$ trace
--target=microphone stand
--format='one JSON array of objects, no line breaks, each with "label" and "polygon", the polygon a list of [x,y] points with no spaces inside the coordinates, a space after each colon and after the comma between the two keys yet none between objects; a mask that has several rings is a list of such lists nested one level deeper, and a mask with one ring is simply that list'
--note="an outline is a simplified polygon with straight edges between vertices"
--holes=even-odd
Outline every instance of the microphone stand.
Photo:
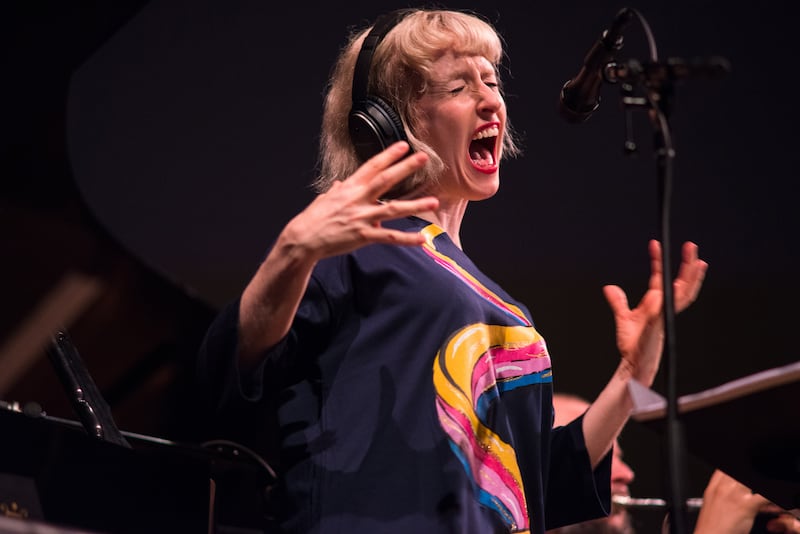
[{"label": "microphone stand", "polygon": [[[666,370],[667,407],[666,418],[666,476],[669,494],[668,511],[670,534],[686,534],[688,527],[688,508],[685,493],[686,447],[683,425],[678,412],[677,367],[674,291],[671,270],[670,212],[675,151],[673,147],[669,121],[675,81],[695,77],[720,78],[730,70],[726,58],[717,57],[686,62],[678,58],[671,58],[664,62],[658,62],[655,39],[646,20],[636,9],[624,8],[617,13],[613,27],[613,47],[604,41],[605,48],[594,47],[587,57],[607,62],[601,71],[603,80],[611,84],[621,82],[623,108],[626,115],[626,136],[624,148],[628,155],[638,151],[631,135],[632,124],[631,111],[637,109],[647,110],[652,125],[658,189],[659,227],[662,255],[661,259],[664,325],[664,355]],[[641,63],[637,59],[618,64],[611,56],[621,48],[621,31],[633,14],[639,19],[647,38],[650,52],[650,61]],[[572,106],[565,104],[571,82],[562,89],[559,109],[569,122],[585,121],[597,106],[572,112]],[[578,94],[577,102],[582,102],[587,94],[592,94],[598,85],[575,84],[585,92]],[[582,80],[586,72],[595,72],[597,64],[588,62],[577,78]],[[645,97],[634,96],[634,83],[644,87]],[[605,51],[599,57],[594,52],[599,49]]]},{"label": "microphone stand", "polygon": [[688,511],[686,505],[685,481],[686,463],[686,448],[683,424],[678,414],[677,361],[674,294],[671,270],[671,255],[670,215],[671,209],[674,152],[668,118],[670,99],[673,91],[672,82],[667,82],[659,85],[649,96],[651,107],[650,117],[654,132],[653,139],[656,160],[657,180],[659,199],[659,228],[661,237],[662,257],[662,281],[664,324],[664,353],[666,369],[667,408],[666,423],[668,485],[670,496],[669,512],[670,516],[670,534],[682,534],[688,532]]},{"label": "microphone stand", "polygon": [[[672,261],[670,223],[672,192],[674,150],[669,122],[670,104],[675,89],[671,79],[651,79],[640,70],[628,67],[639,64],[633,61],[626,67],[620,68],[615,64],[609,64],[606,80],[615,83],[622,80],[623,106],[626,113],[626,129],[625,152],[632,155],[637,149],[631,135],[630,111],[636,109],[647,109],[653,131],[653,144],[656,163],[659,227],[662,256],[661,260],[664,326],[664,350],[667,408],[665,425],[666,431],[666,461],[669,498],[667,502],[670,534],[684,534],[688,532],[688,510],[685,490],[686,448],[683,424],[678,414],[677,362],[674,292],[671,269]],[[634,78],[643,82],[646,87],[646,97],[633,97],[633,87],[629,80]]]},{"label": "microphone stand", "polygon": [[[674,294],[671,269],[672,261],[670,223],[672,192],[674,150],[669,122],[674,85],[672,78],[663,74],[670,71],[643,69],[639,62],[631,61],[621,66],[613,62],[608,64],[604,73],[605,80],[611,83],[621,82],[623,107],[626,114],[626,138],[624,147],[627,154],[633,154],[637,150],[631,134],[631,110],[642,109],[647,110],[653,130],[653,144],[656,161],[659,227],[662,256],[661,260],[664,327],[664,355],[666,370],[667,409],[666,418],[666,475],[669,498],[667,502],[670,534],[686,534],[688,530],[688,510],[685,490],[686,448],[683,424],[678,414],[677,361]],[[632,10],[638,17],[650,42],[652,65],[657,63],[655,42],[646,20],[636,10]],[[637,82],[645,87],[646,97],[636,97],[633,93],[633,82]]]},{"label": "microphone stand", "polygon": [[[611,61],[606,67],[603,78],[610,83],[620,82],[623,95],[622,103],[626,113],[626,130],[625,151],[630,155],[637,150],[630,131],[632,126],[630,111],[636,109],[647,109],[653,129],[653,142],[656,162],[659,216],[659,228],[662,251],[662,274],[664,333],[664,348],[667,406],[665,426],[666,432],[667,479],[670,498],[669,502],[670,534],[684,534],[688,528],[688,516],[687,499],[685,494],[686,446],[683,424],[678,413],[677,366],[674,291],[671,272],[672,258],[671,250],[670,217],[673,175],[673,162],[675,155],[669,122],[675,80],[695,77],[718,78],[728,73],[730,66],[725,58],[715,57],[687,62],[677,58],[671,58],[664,62],[658,62],[655,53],[655,44],[646,21],[638,14],[650,41],[652,56],[651,61],[643,64],[633,59],[621,65]],[[636,97],[633,93],[633,82],[644,85],[646,97]]]}]

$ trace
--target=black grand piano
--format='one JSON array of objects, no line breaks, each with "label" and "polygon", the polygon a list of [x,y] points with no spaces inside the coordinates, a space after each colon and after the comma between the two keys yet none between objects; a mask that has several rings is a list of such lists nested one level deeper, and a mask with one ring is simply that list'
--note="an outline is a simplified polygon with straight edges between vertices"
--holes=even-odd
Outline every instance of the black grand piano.
[{"label": "black grand piano", "polygon": [[[270,528],[265,503],[273,474],[265,461],[239,442],[223,440],[204,422],[193,380],[194,357],[205,330],[216,309],[131,253],[100,223],[82,197],[70,170],[65,132],[67,92],[71,74],[77,66],[143,6],[142,0],[126,0],[104,4],[77,2],[29,2],[13,0],[2,6],[2,107],[0,157],[0,229],[2,301],[0,315],[0,532],[262,532]],[[71,350],[71,374],[59,362],[55,335],[69,332],[62,349]],[[87,409],[104,428],[98,434],[80,410]]]}]

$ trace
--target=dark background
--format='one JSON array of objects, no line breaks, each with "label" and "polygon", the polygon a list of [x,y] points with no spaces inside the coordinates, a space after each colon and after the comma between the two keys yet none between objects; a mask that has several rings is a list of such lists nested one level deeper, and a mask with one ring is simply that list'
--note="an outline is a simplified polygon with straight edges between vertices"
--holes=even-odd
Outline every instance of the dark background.
[{"label": "dark background", "polygon": [[[71,416],[71,409],[41,350],[53,325],[67,326],[122,429],[178,439],[196,440],[202,428],[192,389],[192,358],[206,325],[217,309],[240,291],[281,226],[310,200],[323,93],[329,69],[349,29],[366,24],[384,10],[416,4],[383,1],[361,6],[330,3],[167,0],[96,5],[88,2],[12,2],[4,22],[4,93],[2,229],[4,306],[0,328],[0,369],[16,351],[26,363],[0,390],[0,400],[40,403],[49,414]],[[617,365],[612,318],[600,290],[605,283],[621,284],[633,303],[643,294],[649,272],[647,240],[659,236],[657,182],[650,123],[641,111],[632,115],[639,156],[623,156],[625,118],[617,86],[603,86],[601,107],[585,125],[566,124],[555,111],[561,84],[576,74],[589,47],[624,5],[638,9],[652,28],[660,58],[725,56],[733,68],[723,80],[694,79],[677,84],[671,121],[676,153],[670,225],[676,265],[681,241],[694,240],[711,266],[698,303],[677,318],[678,392],[692,393],[756,372],[796,361],[798,279],[796,187],[799,108],[794,88],[797,8],[788,2],[644,1],[636,3],[556,1],[527,3],[499,0],[480,2],[439,2],[443,6],[476,10],[497,26],[506,39],[505,86],[510,117],[523,142],[524,156],[503,163],[501,190],[494,198],[471,206],[461,234],[464,247],[482,269],[528,306],[552,353],[556,390],[595,397]],[[631,491],[638,496],[664,496],[662,439],[633,422],[621,438],[627,458],[638,474]],[[42,307],[65,274],[85,274],[100,285],[77,310],[59,303],[55,320]],[[636,20],[628,27],[619,59],[649,58],[643,28]],[[691,458],[689,491],[699,497],[710,467]],[[664,393],[662,371],[654,389]],[[744,419],[770,414],[742,413]]]}]

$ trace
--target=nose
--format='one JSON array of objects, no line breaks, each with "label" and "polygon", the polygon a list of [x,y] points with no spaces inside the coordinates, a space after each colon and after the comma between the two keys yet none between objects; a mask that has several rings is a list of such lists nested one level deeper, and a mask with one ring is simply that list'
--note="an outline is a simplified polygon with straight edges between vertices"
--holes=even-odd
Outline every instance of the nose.
[{"label": "nose", "polygon": [[502,108],[504,102],[502,97],[497,89],[486,85],[482,85],[478,93],[479,94],[478,107],[480,112],[485,113],[494,114]]},{"label": "nose", "polygon": [[631,467],[620,458],[615,455],[613,456],[611,470],[611,476],[612,482],[628,485],[632,483],[635,477],[635,474]]}]

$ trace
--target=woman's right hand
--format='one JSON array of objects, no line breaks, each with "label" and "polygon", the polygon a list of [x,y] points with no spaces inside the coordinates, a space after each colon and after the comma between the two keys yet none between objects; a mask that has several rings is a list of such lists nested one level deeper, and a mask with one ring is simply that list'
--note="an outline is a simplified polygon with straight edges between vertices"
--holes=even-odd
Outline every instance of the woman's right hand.
[{"label": "woman's right hand", "polygon": [[435,209],[439,201],[433,197],[408,200],[379,201],[382,195],[398,183],[424,166],[428,159],[425,153],[415,153],[400,159],[409,149],[407,142],[397,142],[363,164],[354,174],[344,181],[335,183],[328,191],[320,195],[289,222],[278,237],[275,244],[243,292],[239,306],[239,343],[238,352],[242,368],[256,365],[264,351],[275,344],[288,333],[316,262],[324,258],[346,253],[369,244],[382,243],[411,246],[423,244],[425,238],[418,232],[406,232],[382,227],[381,222]]},{"label": "woman's right hand", "polygon": [[383,194],[407,177],[423,167],[428,160],[428,156],[421,151],[400,159],[410,149],[406,142],[397,142],[364,163],[354,174],[344,181],[334,183],[329,190],[317,196],[314,201],[288,223],[279,238],[279,246],[286,247],[313,262],[326,257],[342,254],[372,243],[385,243],[410,246],[422,244],[424,238],[418,233],[412,233],[385,228],[381,225],[382,221],[395,219],[434,209],[438,206],[438,200],[434,197],[406,200],[379,201]]}]

